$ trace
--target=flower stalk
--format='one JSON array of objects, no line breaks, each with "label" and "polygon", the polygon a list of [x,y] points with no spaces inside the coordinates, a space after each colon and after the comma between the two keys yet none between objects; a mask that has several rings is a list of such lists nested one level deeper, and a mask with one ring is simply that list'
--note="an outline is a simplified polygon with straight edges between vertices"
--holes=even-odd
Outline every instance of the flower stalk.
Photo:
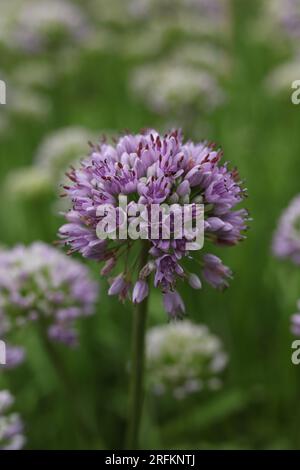
[{"label": "flower stalk", "polygon": [[[133,315],[132,344],[131,366],[129,400],[129,417],[127,441],[126,449],[139,449],[139,438],[144,396],[144,375],[145,353],[145,338],[147,317],[148,303],[149,295],[140,303],[136,304]],[[140,270],[146,265],[148,257],[149,249],[148,245],[145,241],[142,247],[140,261]]]}]

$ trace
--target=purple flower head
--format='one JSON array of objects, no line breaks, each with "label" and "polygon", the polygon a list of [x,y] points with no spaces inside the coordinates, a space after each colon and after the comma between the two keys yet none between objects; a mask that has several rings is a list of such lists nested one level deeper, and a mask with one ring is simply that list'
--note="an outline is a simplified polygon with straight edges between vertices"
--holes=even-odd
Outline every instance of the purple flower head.
[{"label": "purple flower head", "polygon": [[[68,222],[58,231],[62,242],[70,248],[70,252],[79,252],[85,257],[104,262],[101,274],[110,277],[109,295],[117,295],[122,301],[129,297],[134,302],[140,302],[148,295],[149,289],[147,285],[153,279],[154,286],[163,292],[166,311],[172,316],[183,315],[185,308],[177,290],[178,282],[188,280],[193,288],[201,288],[201,277],[217,288],[227,286],[231,271],[217,258],[209,254],[201,273],[194,268],[194,275],[189,272],[186,265],[193,262],[195,251],[188,244],[192,239],[190,231],[185,231],[181,237],[177,236],[181,228],[176,222],[186,203],[190,205],[189,219],[193,223],[199,214],[198,203],[203,205],[205,243],[226,246],[233,246],[245,238],[244,232],[247,228],[248,212],[236,207],[243,201],[245,194],[238,172],[221,163],[223,154],[214,144],[185,142],[180,131],[175,130],[162,136],[152,129],[137,135],[128,134],[118,139],[114,145],[103,142],[93,146],[90,155],[82,162],[80,167],[69,172],[70,184],[64,188],[73,208],[65,216]],[[115,236],[127,224],[137,224],[139,217],[135,209],[142,205],[143,209],[140,213],[140,238]],[[173,214],[163,213],[157,220],[150,211],[154,205],[169,206],[176,204]],[[148,249],[148,260],[141,269],[137,269],[142,244]],[[105,231],[108,236],[103,238],[98,236],[98,228],[107,221]],[[165,222],[169,223],[170,237],[164,237],[163,230]],[[127,208],[120,208],[120,196],[127,199]],[[117,214],[114,227],[113,211]],[[116,209],[111,211],[108,207]],[[157,230],[152,232],[154,226]]]},{"label": "purple flower head", "polygon": [[[29,246],[20,245],[10,250],[0,251],[0,337],[6,338],[14,327],[21,327],[32,322],[39,321],[46,327],[51,338],[69,345],[74,345],[76,341],[76,332],[74,325],[77,318],[89,315],[93,313],[98,291],[97,284],[90,277],[88,270],[78,262],[71,259],[56,249],[41,242],[36,242]],[[8,365],[13,363],[20,362],[23,356],[21,350],[8,348]]]},{"label": "purple flower head", "polygon": [[272,249],[274,255],[281,259],[290,259],[295,264],[300,265],[300,194],[292,200],[279,219],[278,225],[273,238]]},{"label": "purple flower head", "polygon": [[25,438],[23,434],[23,424],[18,414],[10,412],[10,407],[14,404],[14,399],[8,390],[1,390],[0,393],[0,450],[19,450],[23,447],[25,442]]}]

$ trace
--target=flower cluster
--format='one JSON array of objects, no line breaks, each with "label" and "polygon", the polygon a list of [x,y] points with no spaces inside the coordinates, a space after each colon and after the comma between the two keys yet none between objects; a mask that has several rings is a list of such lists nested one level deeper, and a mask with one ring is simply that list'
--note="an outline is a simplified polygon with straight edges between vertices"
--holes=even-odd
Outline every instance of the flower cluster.
[{"label": "flower cluster", "polygon": [[52,181],[49,174],[37,166],[29,166],[25,167],[19,167],[8,173],[7,177],[5,178],[4,187],[5,192],[12,200],[23,201],[29,201],[49,195],[52,191],[53,187]]},{"label": "flower cluster", "polygon": [[8,414],[9,409],[14,402],[14,399],[9,391],[3,389],[0,393],[0,450],[19,450],[23,447],[25,442],[25,438],[23,434],[23,424],[18,414],[9,412]]},{"label": "flower cluster", "polygon": [[65,173],[71,165],[78,166],[81,158],[85,155],[88,148],[88,142],[93,139],[94,135],[91,131],[82,127],[67,127],[55,131],[45,137],[40,144],[36,152],[34,164],[30,166],[16,169],[8,174],[5,183],[5,191],[15,199],[24,200],[34,199],[56,193],[66,181]]},{"label": "flower cluster", "polygon": [[221,104],[224,100],[224,95],[215,77],[205,69],[190,65],[185,64],[180,61],[149,64],[141,66],[134,70],[131,82],[131,87],[133,91],[145,99],[149,107],[158,113],[174,112],[179,109],[185,108],[190,109],[195,103],[200,102],[203,108],[210,110]]},{"label": "flower cluster", "polygon": [[275,256],[282,259],[290,259],[295,264],[300,265],[300,195],[297,195],[290,203],[283,213],[279,220],[278,226],[275,232],[273,239],[272,250]]},{"label": "flower cluster", "polygon": [[21,245],[9,250],[0,252],[0,330],[3,336],[7,336],[14,326],[22,326],[30,321],[37,321],[42,325],[46,327],[50,338],[68,345],[76,345],[77,335],[74,325],[75,320],[79,317],[91,314],[97,297],[97,285],[90,277],[87,269],[79,263],[70,259],[54,248],[41,242],[36,242],[27,247]]},{"label": "flower cluster", "polygon": [[[114,146],[106,143],[99,144],[93,148],[89,157],[83,161],[79,169],[70,171],[70,185],[66,187],[66,194],[72,202],[72,210],[66,213],[67,224],[62,226],[59,233],[64,243],[70,246],[72,251],[77,251],[87,258],[106,262],[101,273],[108,276],[115,269],[119,273],[110,279],[109,295],[117,295],[123,300],[130,296],[134,302],[141,302],[148,294],[149,275],[154,274],[154,286],[162,290],[166,312],[173,317],[184,314],[184,305],[176,288],[177,281],[188,279],[192,287],[199,289],[202,285],[198,275],[191,272],[184,266],[192,263],[196,252],[188,249],[187,238],[164,240],[161,235],[144,241],[148,251],[148,261],[136,275],[135,269],[140,253],[136,249],[143,244],[129,239],[108,240],[97,236],[97,227],[102,218],[98,209],[109,204],[117,208],[120,194],[128,197],[130,204],[140,203],[149,208],[154,204],[176,204],[180,207],[186,204],[203,204],[205,217],[204,226],[206,241],[221,246],[232,246],[245,238],[244,231],[247,227],[248,213],[243,209],[235,209],[236,205],[242,201],[245,195],[237,170],[230,170],[227,164],[221,164],[222,153],[213,144],[184,142],[180,132],[174,131],[162,136],[154,131],[147,131],[138,135],[127,135],[119,139]],[[206,253],[202,258],[198,255],[202,277],[215,288],[225,288],[232,273],[217,256]],[[124,254],[125,264],[123,269],[118,261]]]},{"label": "flower cluster", "polygon": [[157,394],[170,393],[177,399],[182,399],[191,393],[201,391],[205,389],[214,390],[221,386],[221,381],[219,375],[226,365],[227,361],[227,357],[223,350],[220,340],[215,336],[211,334],[206,326],[195,324],[187,320],[179,322],[173,322],[166,325],[154,327],[148,331],[146,339],[146,352],[149,381],[153,389]]}]

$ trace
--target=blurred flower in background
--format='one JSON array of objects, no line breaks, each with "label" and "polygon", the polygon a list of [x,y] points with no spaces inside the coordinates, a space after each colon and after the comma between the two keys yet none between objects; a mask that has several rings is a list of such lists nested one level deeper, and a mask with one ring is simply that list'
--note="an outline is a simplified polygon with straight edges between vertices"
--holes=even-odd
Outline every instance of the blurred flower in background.
[{"label": "blurred flower in background", "polygon": [[195,324],[188,320],[185,320],[154,327],[149,330],[146,337],[146,349],[148,380],[151,387],[156,394],[171,394],[177,399],[182,399],[192,393],[196,393],[206,390],[215,390],[221,387],[222,383],[220,378],[220,374],[224,369],[227,363],[227,356],[223,350],[221,342],[215,335],[211,334],[207,326]]},{"label": "blurred flower in background", "polygon": [[297,304],[297,306],[298,312],[291,317],[291,330],[294,335],[299,336],[300,336],[300,299]]},{"label": "blurred flower in background", "polygon": [[7,108],[9,113],[16,117],[20,117],[24,119],[30,119],[39,121],[41,119],[46,119],[49,115],[52,109],[51,103],[48,98],[44,96],[40,93],[24,87],[24,88],[13,87],[11,90],[11,96],[9,105]]},{"label": "blurred flower in background", "polygon": [[90,27],[83,11],[73,2],[66,0],[31,0],[26,2],[26,6],[23,1],[19,5],[19,9],[14,11],[15,16],[11,22],[6,39],[9,46],[31,54],[39,53],[48,49],[57,48],[57,46],[64,47],[69,45],[77,46],[87,37],[90,31]]},{"label": "blurred flower in background", "polygon": [[290,100],[291,93],[292,91],[291,87],[294,81],[299,79],[300,75],[300,54],[297,54],[289,60],[278,66],[267,76],[265,83],[265,89],[274,97],[282,95],[284,96],[288,95],[288,100]]},{"label": "blurred flower in background", "polygon": [[[7,344],[6,347],[6,360],[5,369],[12,369],[19,366],[19,365],[23,363],[26,357],[26,353],[24,348],[19,346],[14,346]],[[1,333],[0,337],[2,337]]]},{"label": "blurred flower in background", "polygon": [[36,167],[45,172],[51,179],[54,185],[56,184],[57,186],[63,182],[65,173],[70,167],[72,165],[78,166],[80,160],[84,158],[88,150],[88,142],[95,139],[95,133],[82,127],[68,127],[59,129],[46,136],[40,144],[35,155],[35,161]]},{"label": "blurred flower in background", "polygon": [[[231,24],[230,8],[228,1],[193,1],[183,0],[171,2],[166,0],[161,2],[154,0],[146,0],[141,2],[133,0],[129,3],[131,15],[138,23],[134,38],[129,38],[126,47],[126,52],[135,56],[144,58],[142,66],[139,62],[131,73],[130,86],[132,93],[142,99],[150,109],[160,114],[171,115],[175,126],[180,119],[180,125],[191,130],[200,117],[204,116],[207,123],[207,116],[226,101],[226,94],[225,87],[230,71],[229,41]],[[150,58],[146,63],[145,56]]]},{"label": "blurred flower in background", "polygon": [[3,187],[4,191],[12,200],[19,201],[31,201],[49,195],[53,190],[53,183],[50,177],[47,173],[37,166],[29,166],[27,167],[19,167],[9,173],[6,178]]},{"label": "blurred flower in background", "polygon": [[87,316],[93,313],[99,285],[92,280],[87,269],[79,263],[69,258],[52,247],[42,242],[36,242],[27,247],[20,245],[8,250],[0,251],[0,303],[1,307],[0,326],[4,332],[4,336],[16,327],[21,327],[30,322],[37,322],[40,328],[46,331],[51,339],[73,346],[77,343],[77,333],[75,327],[75,322],[78,318]]},{"label": "blurred flower in background", "polygon": [[[71,126],[53,131],[45,136],[38,147],[34,157],[33,165],[22,168],[18,168],[10,172],[7,176],[4,185],[6,194],[10,195],[14,200],[32,200],[51,195],[57,196],[63,185],[67,183],[67,178],[65,174],[73,166],[77,167],[80,163],[80,161],[86,154],[88,150],[88,142],[95,138],[95,133],[82,127]],[[55,204],[55,210],[61,210],[65,207],[62,200]]]},{"label": "blurred flower in background", "polygon": [[141,66],[134,70],[131,81],[131,87],[133,91],[146,100],[147,104],[152,110],[163,114],[168,113],[182,117],[182,112],[186,114],[192,109],[197,110],[197,103],[201,104],[201,108],[210,111],[224,102],[224,95],[214,76],[207,71],[197,67],[174,61],[167,62],[166,61]]},{"label": "blurred flower in background", "polygon": [[274,28],[277,32],[279,26],[288,38],[292,40],[300,38],[300,4],[299,0],[266,0],[266,13],[269,21],[273,22]]},{"label": "blurred flower in background", "polygon": [[10,392],[6,390],[1,390],[0,393],[0,450],[18,450],[22,449],[25,443],[25,438],[23,432],[23,424],[18,414],[11,412],[10,409],[14,402],[14,399]]},{"label": "blurred flower in background", "polygon": [[16,125],[16,120],[26,120],[26,122],[34,123],[47,120],[51,114],[53,108],[50,100],[42,88],[39,89],[34,82],[33,77],[26,83],[7,71],[4,73],[0,70],[0,79],[6,83],[7,91],[7,103],[3,106],[1,106],[0,127],[0,134],[9,134]]},{"label": "blurred flower in background", "polygon": [[229,4],[228,0],[135,0],[129,0],[127,3],[130,16],[140,22],[147,21],[164,20],[166,27],[185,31],[189,34],[194,33],[210,33],[214,30],[219,32],[225,28],[227,19]]},{"label": "blurred flower in background", "polygon": [[264,82],[265,90],[273,96],[287,94],[291,95],[291,84],[299,78],[300,69],[299,65],[300,51],[299,47],[300,29],[300,4],[299,0],[265,0],[261,5],[261,14],[255,22],[255,27],[253,30],[253,34],[259,37],[263,42],[267,42],[269,47],[278,55],[278,62],[267,75]]},{"label": "blurred flower in background", "polygon": [[300,195],[297,195],[290,203],[281,216],[279,220],[278,225],[273,238],[272,250],[274,255],[279,258],[291,260],[294,264],[300,265]]}]

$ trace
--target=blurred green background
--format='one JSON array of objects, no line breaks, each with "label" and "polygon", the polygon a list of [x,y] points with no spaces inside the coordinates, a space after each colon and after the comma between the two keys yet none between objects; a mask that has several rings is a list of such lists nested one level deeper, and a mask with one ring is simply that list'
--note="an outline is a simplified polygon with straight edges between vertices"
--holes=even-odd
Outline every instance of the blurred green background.
[{"label": "blurred green background", "polygon": [[[142,44],[140,21],[123,20],[122,6],[125,2],[75,2],[94,25],[95,33],[86,47],[71,45],[59,59],[57,45],[38,54],[26,53],[1,44],[0,78],[5,77],[7,85],[7,105],[0,105],[0,118],[8,119],[7,127],[0,133],[0,168],[1,190],[0,219],[0,243],[5,246],[41,240],[52,243],[63,220],[52,207],[56,196],[47,192],[38,197],[14,197],[13,179],[6,180],[13,170],[32,165],[39,143],[51,132],[68,126],[84,126],[99,135],[104,132],[119,134],[126,128],[135,133],[147,126],[164,131],[174,122],[179,124],[187,138],[213,140],[223,148],[225,159],[238,167],[248,189],[247,205],[253,218],[247,240],[234,248],[222,249],[222,260],[234,270],[234,278],[227,292],[219,293],[208,286],[193,293],[188,285],[182,292],[189,317],[196,322],[205,324],[222,339],[229,358],[223,389],[210,395],[197,394],[180,403],[160,403],[149,394],[146,399],[141,444],[143,448],[300,449],[299,410],[300,370],[291,363],[290,317],[300,293],[296,267],[286,266],[284,289],[279,281],[282,264],[272,258],[270,244],[278,217],[291,198],[299,191],[300,155],[300,107],[291,104],[289,81],[284,92],[270,93],[265,85],[266,77],[291,55],[290,47],[278,40],[279,31],[265,38],[259,25],[263,14],[260,1],[229,1],[229,29],[222,36],[217,26],[211,41],[225,48],[229,66],[221,81],[226,97],[224,103],[207,113],[201,100],[183,107],[161,113],[151,109],[138,93],[132,92],[130,85],[132,69],[147,62],[167,60],[171,49],[188,34],[171,31],[159,51],[149,52],[132,53],[129,44]],[[15,333],[18,341],[26,346],[28,357],[25,363],[14,370],[1,373],[0,388],[8,387],[16,396],[16,406],[26,425],[27,449],[102,449],[123,448],[126,425],[128,380],[127,366],[130,352],[131,320],[131,305],[107,297],[105,280],[101,288],[97,314],[80,322],[80,347],[73,352],[57,346],[61,359],[69,370],[77,392],[72,396],[62,385],[33,331]],[[16,68],[31,62],[47,64],[53,82],[41,92],[51,105],[51,112],[34,118],[26,113],[11,112],[10,93]],[[155,292],[150,303],[149,326],[166,322],[166,316]],[[93,433],[86,433],[76,420],[73,404],[83,414]],[[202,38],[192,36],[187,41],[200,48]],[[99,267],[92,262],[90,266],[100,284]],[[106,15],[109,3],[113,12]]]}]

